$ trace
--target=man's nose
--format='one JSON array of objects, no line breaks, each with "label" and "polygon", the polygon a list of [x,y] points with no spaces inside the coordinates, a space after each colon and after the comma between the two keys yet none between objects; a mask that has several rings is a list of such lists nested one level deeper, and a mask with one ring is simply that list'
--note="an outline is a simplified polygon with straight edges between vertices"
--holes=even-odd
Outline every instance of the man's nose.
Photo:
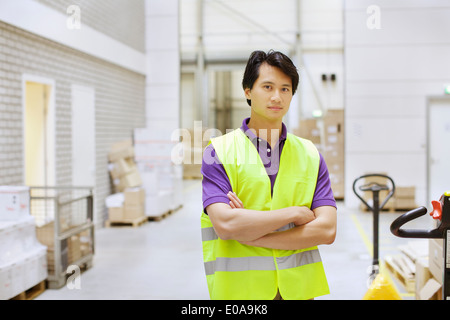
[{"label": "man's nose", "polygon": [[271,100],[275,102],[279,102],[281,99],[280,100],[280,95],[278,90],[275,90],[271,98]]}]

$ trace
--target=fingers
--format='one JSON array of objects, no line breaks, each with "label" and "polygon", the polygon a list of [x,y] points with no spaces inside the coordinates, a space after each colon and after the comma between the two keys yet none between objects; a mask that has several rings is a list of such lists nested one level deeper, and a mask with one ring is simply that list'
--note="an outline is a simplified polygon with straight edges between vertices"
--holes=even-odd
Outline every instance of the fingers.
[{"label": "fingers", "polygon": [[230,206],[233,208],[244,208],[242,201],[240,200],[234,192],[230,191],[227,195],[230,200]]}]

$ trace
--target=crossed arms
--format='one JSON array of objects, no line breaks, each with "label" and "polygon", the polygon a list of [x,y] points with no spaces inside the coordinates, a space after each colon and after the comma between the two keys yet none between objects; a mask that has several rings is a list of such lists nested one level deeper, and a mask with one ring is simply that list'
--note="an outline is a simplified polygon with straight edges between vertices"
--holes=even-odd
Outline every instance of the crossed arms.
[{"label": "crossed arms", "polygon": [[[227,194],[230,200],[229,204],[221,203],[216,203],[209,205],[206,209],[216,232],[221,239],[226,240],[236,240],[244,244],[275,249],[294,250],[302,249],[323,244],[330,244],[334,242],[336,234],[336,208],[332,206],[324,206],[318,207],[312,210],[306,207],[295,206],[269,211],[261,211],[245,209],[241,201],[233,192]],[[295,227],[285,231],[274,231],[290,223],[294,223]]]}]

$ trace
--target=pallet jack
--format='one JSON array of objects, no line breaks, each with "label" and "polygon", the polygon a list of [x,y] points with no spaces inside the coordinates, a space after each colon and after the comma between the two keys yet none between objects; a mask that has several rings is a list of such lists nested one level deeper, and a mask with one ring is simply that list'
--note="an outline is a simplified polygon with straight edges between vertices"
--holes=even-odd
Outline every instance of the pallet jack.
[{"label": "pallet jack", "polygon": [[[389,176],[382,174],[366,174],[355,179],[353,185],[353,190],[356,195],[367,207],[373,214],[373,256],[372,265],[369,277],[368,285],[375,279],[379,272],[379,212],[393,195],[395,191],[395,183]],[[366,200],[356,191],[358,182],[363,179],[369,182],[363,185],[359,186],[359,190],[364,192],[371,191],[373,201],[372,206],[368,204]],[[383,178],[387,183],[390,179],[391,187],[387,185],[376,182],[370,182],[370,178]],[[380,203],[379,193],[384,190],[389,190],[389,192],[385,199]],[[375,179],[378,181],[381,179]]]},{"label": "pallet jack", "polygon": [[450,191],[446,191],[440,198],[439,201],[433,200],[432,202],[433,210],[429,213],[433,218],[437,220],[437,228],[430,230],[419,230],[415,229],[405,230],[400,228],[406,223],[427,214],[427,208],[423,207],[420,207],[407,212],[392,222],[390,229],[395,236],[406,238],[417,238],[440,239],[444,239],[443,252],[444,262],[442,284],[442,296],[443,300],[450,300],[450,233]]}]

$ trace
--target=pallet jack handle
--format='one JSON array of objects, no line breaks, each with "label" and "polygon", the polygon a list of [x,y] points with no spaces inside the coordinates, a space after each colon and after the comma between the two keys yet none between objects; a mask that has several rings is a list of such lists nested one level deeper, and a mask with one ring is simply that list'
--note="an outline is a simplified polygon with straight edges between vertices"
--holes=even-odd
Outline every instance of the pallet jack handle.
[{"label": "pallet jack handle", "polygon": [[[386,175],[380,174],[367,174],[359,177],[354,180],[353,185],[353,190],[356,196],[368,207],[370,211],[381,210],[393,195],[395,191],[395,184],[392,178]],[[387,186],[376,183],[369,183],[358,188],[362,191],[371,191],[375,194],[382,190],[391,190],[381,204],[376,208],[369,205],[364,198],[360,196],[356,189],[357,182],[362,179],[371,177],[379,177],[384,178],[390,180],[392,187],[388,188]]]},{"label": "pallet jack handle", "polygon": [[420,207],[407,212],[396,219],[392,223],[390,227],[391,233],[398,237],[407,238],[432,238],[434,239],[439,238],[443,238],[442,231],[439,227],[435,229],[431,230],[422,230],[410,229],[406,230],[401,228],[401,227],[408,222],[418,218],[426,214],[428,209],[424,207]]}]

